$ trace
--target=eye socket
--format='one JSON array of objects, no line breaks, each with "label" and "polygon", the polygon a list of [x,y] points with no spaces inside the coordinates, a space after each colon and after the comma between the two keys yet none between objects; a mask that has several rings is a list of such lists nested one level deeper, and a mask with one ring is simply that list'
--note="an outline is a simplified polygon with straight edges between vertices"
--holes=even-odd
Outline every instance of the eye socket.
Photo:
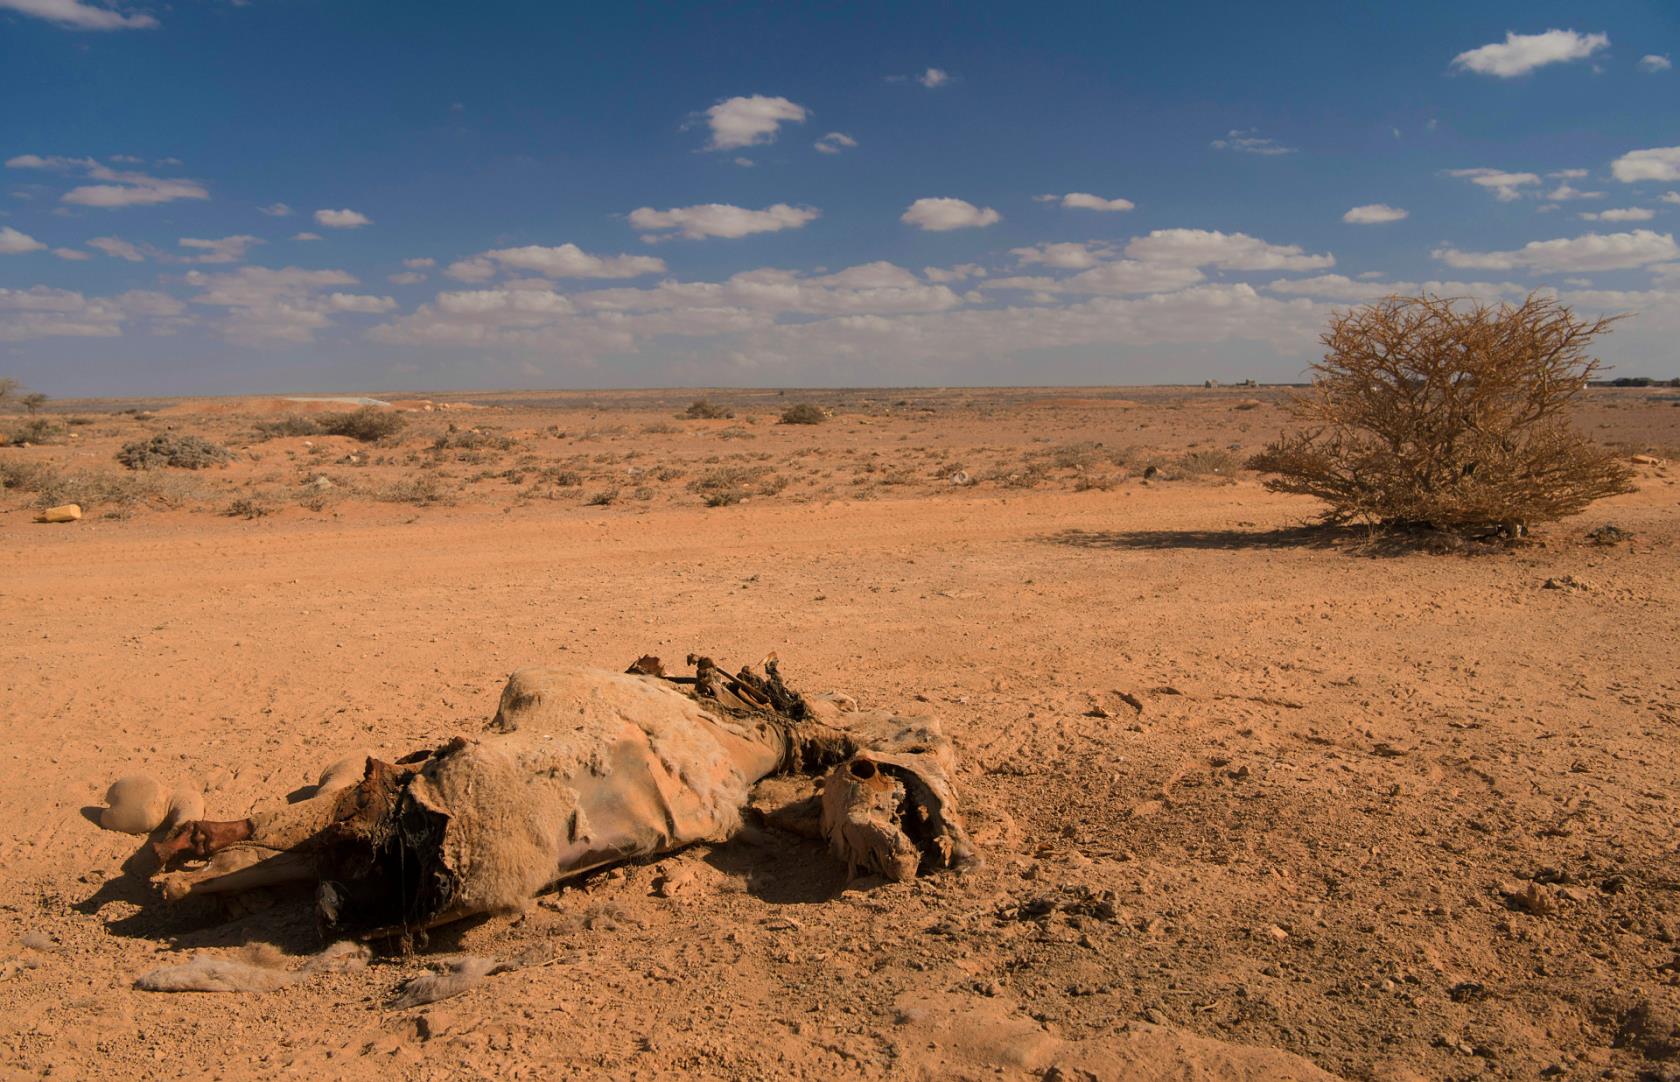
[{"label": "eye socket", "polygon": [[849,773],[854,777],[866,780],[875,776],[877,772],[877,768],[873,762],[866,760],[854,760],[849,766]]}]

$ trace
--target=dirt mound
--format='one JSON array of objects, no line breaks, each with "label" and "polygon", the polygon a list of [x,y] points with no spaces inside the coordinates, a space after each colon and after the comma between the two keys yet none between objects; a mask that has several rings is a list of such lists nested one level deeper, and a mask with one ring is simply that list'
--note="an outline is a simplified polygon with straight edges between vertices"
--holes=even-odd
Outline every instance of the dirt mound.
[{"label": "dirt mound", "polygon": [[391,403],[379,399],[352,396],[336,397],[291,397],[278,396],[205,399],[185,401],[157,411],[160,416],[182,417],[261,416],[349,412],[365,407],[392,408]]}]

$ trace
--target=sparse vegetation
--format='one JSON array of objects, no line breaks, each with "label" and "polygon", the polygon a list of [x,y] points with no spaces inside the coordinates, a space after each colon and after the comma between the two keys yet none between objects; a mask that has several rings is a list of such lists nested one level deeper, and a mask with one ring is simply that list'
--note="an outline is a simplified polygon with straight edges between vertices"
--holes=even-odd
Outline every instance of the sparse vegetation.
[{"label": "sparse vegetation", "polygon": [[823,423],[828,417],[827,413],[820,407],[810,403],[800,403],[784,409],[780,416],[780,424],[814,425]]},{"label": "sparse vegetation", "polygon": [[344,436],[368,443],[384,441],[395,436],[406,427],[406,419],[402,414],[380,409],[374,406],[365,406],[350,412],[324,415],[315,422],[321,434]]},{"label": "sparse vegetation", "polygon": [[255,426],[257,440],[318,435],[322,433],[320,425],[310,417],[293,414],[277,420],[258,422]]},{"label": "sparse vegetation", "polygon": [[160,468],[202,469],[227,463],[232,457],[226,448],[195,435],[166,432],[153,435],[150,439],[133,441],[124,445],[116,454],[117,461],[132,470],[146,470]]},{"label": "sparse vegetation", "polygon": [[687,408],[683,416],[689,419],[697,419],[708,420],[733,418],[735,415],[733,410],[715,403],[705,397],[694,401]]},{"label": "sparse vegetation", "polygon": [[1310,391],[1292,401],[1293,412],[1309,427],[1270,445],[1249,464],[1274,476],[1266,484],[1275,491],[1313,495],[1325,501],[1327,521],[1431,527],[1467,535],[1521,534],[1529,524],[1575,514],[1594,500],[1630,489],[1629,467],[1569,428],[1569,407],[1601,365],[1586,352],[1595,338],[1611,329],[1612,319],[1585,320],[1555,300],[1532,295],[1519,306],[1467,304],[1427,296],[1388,299],[1338,315],[1321,339],[1326,349]]},{"label": "sparse vegetation", "polygon": [[46,418],[33,417],[15,428],[8,438],[9,442],[16,444],[25,443],[39,445],[55,443],[63,433],[63,429]]}]

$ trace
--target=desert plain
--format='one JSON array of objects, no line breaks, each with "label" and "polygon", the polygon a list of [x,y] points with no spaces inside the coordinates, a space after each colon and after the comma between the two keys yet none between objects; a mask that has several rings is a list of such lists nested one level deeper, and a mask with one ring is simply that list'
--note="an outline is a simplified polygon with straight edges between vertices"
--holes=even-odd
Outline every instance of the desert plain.
[{"label": "desert plain", "polygon": [[[0,665],[0,1075],[7,1077],[615,1078],[1668,1079],[1680,1077],[1680,855],[1676,836],[1680,678],[1680,395],[1671,389],[1592,389],[1576,423],[1638,464],[1636,488],[1508,547],[1396,545],[1358,530],[1317,531],[1313,501],[1270,493],[1242,461],[1290,423],[1278,388],[374,394],[402,427],[373,442],[316,430],[355,403],[259,399],[62,401],[0,423]],[[322,946],[305,892],[164,906],[152,894],[139,838],[100,830],[87,816],[114,777],[138,770],[203,789],[211,816],[231,819],[307,786],[326,762],[362,749],[393,755],[479,730],[511,669],[564,659],[618,669],[645,652],[678,662],[693,651],[739,666],[775,652],[791,685],[941,718],[959,753],[958,794],[984,866],[907,883],[851,882],[819,845],[752,824],[738,839],[596,874],[540,898],[524,916],[437,933],[425,949],[257,995],[136,991],[135,976],[198,950],[290,967]],[[526,962],[457,997],[406,1011],[389,1006],[396,986],[452,950]],[[199,435],[231,456],[204,469],[125,469],[119,449],[158,434]],[[40,508],[80,503],[80,522],[37,524]],[[822,410],[820,424],[778,423],[798,403]]]}]

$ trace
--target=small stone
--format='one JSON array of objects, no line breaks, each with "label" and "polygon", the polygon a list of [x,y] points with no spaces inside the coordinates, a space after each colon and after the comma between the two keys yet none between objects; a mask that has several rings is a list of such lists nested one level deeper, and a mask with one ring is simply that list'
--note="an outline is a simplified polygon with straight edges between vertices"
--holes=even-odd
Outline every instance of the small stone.
[{"label": "small stone", "polygon": [[1662,460],[1658,457],[1646,454],[1636,454],[1631,457],[1632,463],[1640,465],[1660,465]]}]

